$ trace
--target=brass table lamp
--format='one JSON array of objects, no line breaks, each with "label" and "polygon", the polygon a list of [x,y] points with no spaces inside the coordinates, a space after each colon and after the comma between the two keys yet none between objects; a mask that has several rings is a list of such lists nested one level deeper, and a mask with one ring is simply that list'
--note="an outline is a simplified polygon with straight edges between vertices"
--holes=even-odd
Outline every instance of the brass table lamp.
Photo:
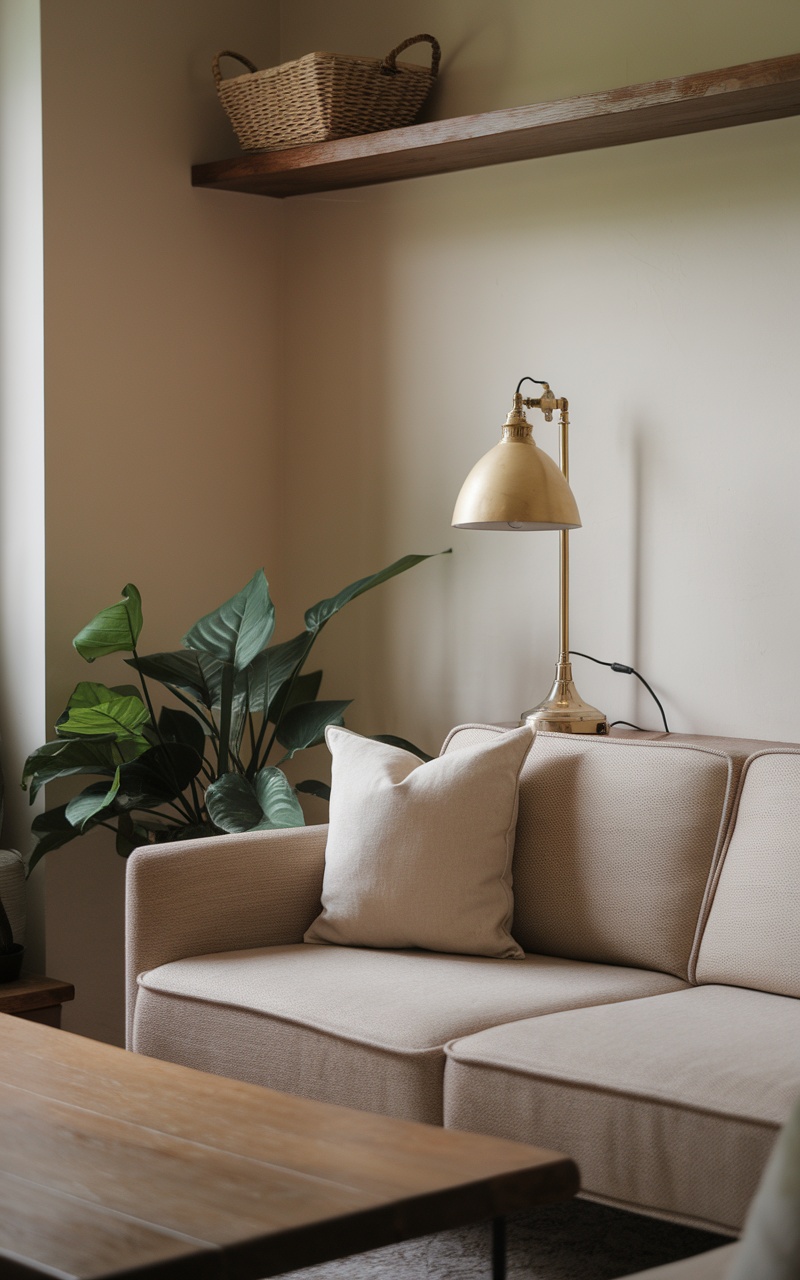
[{"label": "brass table lamp", "polygon": [[[582,526],[577,506],[568,482],[568,400],[554,396],[548,383],[527,377],[520,380],[499,443],[478,461],[464,482],[456,503],[452,521],[454,528],[517,531],[560,530],[560,648],[555,681],[546,699],[521,716],[521,721],[539,729],[557,732],[607,734],[609,725],[604,714],[583,701],[575,688],[569,656],[569,530]],[[554,412],[559,411],[560,435],[560,466],[534,443],[531,426],[525,415],[525,408],[539,408],[547,421],[552,421]],[[520,389],[525,381],[533,381],[544,389],[540,398],[523,398]]]}]

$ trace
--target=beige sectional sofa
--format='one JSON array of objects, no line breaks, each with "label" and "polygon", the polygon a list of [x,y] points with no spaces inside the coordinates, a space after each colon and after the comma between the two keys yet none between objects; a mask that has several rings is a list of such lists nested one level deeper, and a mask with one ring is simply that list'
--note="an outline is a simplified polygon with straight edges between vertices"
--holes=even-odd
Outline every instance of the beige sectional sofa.
[{"label": "beige sectional sofa", "polygon": [[[527,954],[520,960],[309,944],[301,939],[320,909],[326,826],[240,835],[137,850],[128,863],[128,1043],[135,1051],[341,1104],[504,1136],[566,1151],[580,1163],[584,1194],[606,1203],[736,1234],[779,1130],[800,1093],[800,748],[721,739],[633,735],[599,739],[539,733],[522,770],[514,862],[514,936]],[[462,726],[451,734],[443,750],[455,751],[503,732],[494,726]]]}]

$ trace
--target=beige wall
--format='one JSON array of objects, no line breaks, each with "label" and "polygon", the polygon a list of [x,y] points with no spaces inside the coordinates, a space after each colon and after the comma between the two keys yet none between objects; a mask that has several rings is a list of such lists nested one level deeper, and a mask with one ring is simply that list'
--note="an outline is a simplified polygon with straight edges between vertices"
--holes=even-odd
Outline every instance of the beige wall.
[{"label": "beige wall", "polygon": [[[547,379],[572,403],[572,480],[585,524],[572,540],[573,647],[633,665],[657,688],[675,730],[800,739],[800,697],[792,680],[770,680],[800,649],[800,606],[792,585],[799,540],[796,497],[800,455],[795,386],[800,239],[800,119],[790,120],[287,202],[284,296],[287,307],[284,460],[288,517],[299,501],[316,515],[294,530],[291,592],[307,596],[402,552],[453,545],[454,555],[359,603],[325,637],[329,692],[336,696],[358,691],[353,727],[395,730],[435,748],[450,723],[473,719],[510,719],[547,693],[556,656],[557,542],[554,536],[450,531],[452,504],[468,468],[494,443],[517,381],[524,373]],[[789,2],[620,0],[603,4],[514,0],[369,4],[299,0],[281,10],[282,56],[320,47],[379,53],[413,31],[432,30],[445,48],[437,115],[509,105],[792,52],[800,48],[800,7]],[[658,727],[658,712],[634,680],[576,660],[577,687],[612,716]],[[294,392],[309,383],[322,399],[313,425]],[[539,419],[537,437],[554,451],[557,435]],[[311,435],[320,461],[313,474],[306,463]]]},{"label": "beige wall", "polygon": [[[277,552],[276,481],[273,443],[276,333],[276,210],[272,204],[191,189],[190,162],[230,153],[235,143],[213,89],[209,62],[220,47],[244,47],[265,66],[277,59],[277,4],[254,0],[145,0],[110,4],[105,0],[42,0],[44,108],[47,599],[47,696],[50,726],[78,679],[125,679],[130,673],[109,660],[89,669],[71,649],[71,638],[96,611],[115,600],[126,581],[137,583],[144,600],[143,652],[175,648],[189,625],[244,584],[259,565],[271,566]],[[66,1025],[109,1039],[121,1037],[123,866],[105,832],[48,856],[47,952],[49,972],[74,981],[78,994]]]},{"label": "beige wall", "polygon": [[[2,845],[27,849],[31,816],[28,801],[17,785],[23,760],[45,737],[44,564],[44,493],[42,178],[40,41],[39,5],[0,0],[0,732],[6,789]],[[38,970],[44,966],[43,879],[41,872],[29,883],[26,946],[29,963]]]},{"label": "beige wall", "polygon": [[[437,117],[555,97],[798,50],[800,10],[794,0],[728,0],[722,17],[719,0],[494,0],[277,1],[43,0],[46,286],[48,715],[51,721],[86,668],[70,652],[71,635],[130,578],[145,594],[147,648],[174,647],[185,625],[266,564],[286,635],[310,602],[408,550],[455,550],[357,602],[330,626],[320,645],[328,696],[357,696],[349,723],[360,730],[401,732],[434,750],[454,721],[511,718],[547,692],[556,653],[557,540],[450,531],[451,504],[471,464],[494,443],[515,384],[524,373],[546,378],[573,406],[572,479],[586,527],[573,537],[573,645],[639,667],[663,697],[674,729],[800,739],[800,697],[791,681],[765,678],[799,652],[800,616],[792,575],[798,548],[796,500],[800,437],[794,424],[800,120],[794,120],[281,203],[189,188],[188,163],[235,152],[209,86],[208,58],[220,46],[240,47],[262,65],[319,48],[379,54],[413,31],[432,30],[444,45],[443,79],[431,112]],[[114,1040],[121,1026],[122,864],[100,836],[48,857],[48,969],[79,987],[69,1026]],[[582,663],[579,690],[615,717],[657,725],[656,711],[631,681]],[[555,448],[555,429],[539,425],[541,442]]]}]

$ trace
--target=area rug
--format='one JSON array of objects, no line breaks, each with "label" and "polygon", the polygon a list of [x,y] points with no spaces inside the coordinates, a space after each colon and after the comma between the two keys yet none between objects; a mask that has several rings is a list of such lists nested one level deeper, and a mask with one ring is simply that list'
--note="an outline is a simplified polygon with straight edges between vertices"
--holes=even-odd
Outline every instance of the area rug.
[{"label": "area rug", "polygon": [[[508,1218],[508,1280],[612,1280],[729,1243],[728,1238],[579,1200],[566,1205],[546,1208]],[[485,1280],[491,1274],[489,1225],[485,1224],[447,1232],[291,1273],[293,1280]]]}]

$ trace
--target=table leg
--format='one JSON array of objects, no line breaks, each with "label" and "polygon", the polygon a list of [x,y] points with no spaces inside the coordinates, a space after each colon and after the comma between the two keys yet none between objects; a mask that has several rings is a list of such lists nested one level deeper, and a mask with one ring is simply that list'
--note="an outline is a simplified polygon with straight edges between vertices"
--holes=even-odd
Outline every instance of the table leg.
[{"label": "table leg", "polygon": [[493,1219],[492,1228],[492,1280],[506,1280],[506,1220],[503,1216]]}]

